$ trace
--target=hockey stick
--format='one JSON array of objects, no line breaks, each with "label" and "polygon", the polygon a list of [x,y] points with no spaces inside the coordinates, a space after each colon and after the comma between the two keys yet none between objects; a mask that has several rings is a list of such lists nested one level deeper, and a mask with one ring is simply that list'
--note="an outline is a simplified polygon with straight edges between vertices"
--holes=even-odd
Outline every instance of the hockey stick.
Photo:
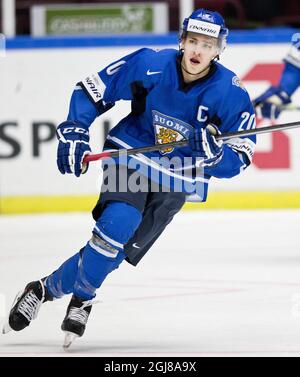
[{"label": "hockey stick", "polygon": [[[97,154],[90,154],[85,157],[83,163],[88,163],[92,161],[96,161],[102,159],[122,156],[123,155],[134,155],[140,153],[144,153],[163,150],[168,148],[183,147],[188,145],[188,140],[184,140],[182,141],[174,142],[163,144],[159,144],[151,146],[143,147],[128,149],[120,149],[116,151],[110,151],[104,152]],[[231,138],[238,137],[251,136],[253,135],[285,130],[300,127],[300,121],[288,123],[269,126],[236,132],[228,133],[215,136],[217,140],[227,140]]]},{"label": "hockey stick", "polygon": [[292,105],[292,104],[290,105],[284,105],[279,107],[281,111],[282,110],[283,112],[283,110],[286,111],[300,111],[300,106]]}]

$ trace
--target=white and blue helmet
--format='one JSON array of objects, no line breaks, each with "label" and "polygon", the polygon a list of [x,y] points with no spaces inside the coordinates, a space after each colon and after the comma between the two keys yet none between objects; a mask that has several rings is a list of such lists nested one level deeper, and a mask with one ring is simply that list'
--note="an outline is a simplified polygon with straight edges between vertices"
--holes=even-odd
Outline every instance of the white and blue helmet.
[{"label": "white and blue helmet", "polygon": [[226,42],[229,31],[226,27],[225,22],[222,16],[218,12],[202,9],[197,9],[187,18],[184,19],[182,27],[182,31],[179,40],[180,44],[183,38],[185,38],[188,32],[192,32],[202,34],[213,37],[218,39],[219,53],[223,52],[226,46]]}]

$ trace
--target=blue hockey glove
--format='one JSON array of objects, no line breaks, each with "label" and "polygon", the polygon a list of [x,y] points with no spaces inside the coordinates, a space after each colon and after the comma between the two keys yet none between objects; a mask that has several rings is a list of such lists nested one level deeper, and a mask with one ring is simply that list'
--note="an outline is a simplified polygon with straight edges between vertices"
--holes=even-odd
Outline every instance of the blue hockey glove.
[{"label": "blue hockey glove", "polygon": [[281,106],[291,103],[291,100],[288,94],[284,91],[283,91],[281,87],[274,87],[272,86],[267,90],[260,96],[256,98],[253,102],[256,111],[256,115],[260,118],[267,118],[272,120],[277,119],[281,112],[282,111]]},{"label": "blue hockey glove", "polygon": [[91,150],[89,144],[89,133],[87,129],[79,123],[74,121],[65,121],[58,126],[56,131],[57,137],[59,141],[57,153],[57,164],[59,171],[63,174],[68,173],[72,173],[78,177],[86,172],[88,168],[88,164],[83,164],[83,160],[84,156],[88,154]]},{"label": "blue hockey glove", "polygon": [[189,147],[191,148],[193,157],[202,157],[204,160],[203,166],[212,166],[218,163],[221,159],[223,155],[223,140],[217,140],[214,135],[219,135],[221,134],[217,127],[210,123],[207,127],[200,129],[195,129],[189,139]]}]

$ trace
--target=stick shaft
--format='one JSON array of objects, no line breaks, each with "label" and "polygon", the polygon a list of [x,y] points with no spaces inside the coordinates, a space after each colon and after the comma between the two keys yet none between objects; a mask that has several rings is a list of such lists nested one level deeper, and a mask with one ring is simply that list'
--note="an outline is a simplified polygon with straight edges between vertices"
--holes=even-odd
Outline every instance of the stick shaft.
[{"label": "stick shaft", "polygon": [[236,137],[252,136],[254,135],[261,134],[278,131],[283,131],[289,129],[297,128],[300,127],[300,121],[296,121],[298,122],[284,123],[286,124],[280,124],[268,126],[247,130],[231,133],[223,134],[219,136],[216,136],[217,139],[225,140]]},{"label": "stick shaft", "polygon": [[282,110],[289,111],[300,111],[300,106],[298,106],[291,104],[292,105],[286,105],[280,106],[278,107]]},{"label": "stick shaft", "polygon": [[[188,146],[188,140],[184,140],[182,141],[174,142],[163,144],[159,144],[151,146],[143,147],[128,149],[122,149],[115,151],[109,152],[104,152],[97,154],[92,154],[85,156],[84,161],[82,162],[86,163],[102,159],[116,157],[124,155],[132,155],[140,153],[144,153],[163,150],[172,147],[172,148],[179,147]],[[282,131],[286,130],[300,127],[300,121],[289,123],[268,126],[262,127],[249,130],[240,131],[231,133],[222,134],[216,137],[217,140],[226,140],[237,137],[253,136],[254,135],[261,134],[278,131]]]}]

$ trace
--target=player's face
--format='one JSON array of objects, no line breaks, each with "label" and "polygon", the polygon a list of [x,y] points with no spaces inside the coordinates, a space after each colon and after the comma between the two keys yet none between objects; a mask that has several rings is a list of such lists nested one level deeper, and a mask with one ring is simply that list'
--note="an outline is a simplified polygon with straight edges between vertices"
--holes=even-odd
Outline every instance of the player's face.
[{"label": "player's face", "polygon": [[[204,76],[208,73],[210,62],[214,58],[218,55],[218,50],[217,39],[209,36],[189,32],[182,42],[182,47],[184,51],[182,63],[184,69],[182,70],[185,81],[193,81],[199,78]],[[187,72],[191,73],[193,75],[189,75]]]}]

